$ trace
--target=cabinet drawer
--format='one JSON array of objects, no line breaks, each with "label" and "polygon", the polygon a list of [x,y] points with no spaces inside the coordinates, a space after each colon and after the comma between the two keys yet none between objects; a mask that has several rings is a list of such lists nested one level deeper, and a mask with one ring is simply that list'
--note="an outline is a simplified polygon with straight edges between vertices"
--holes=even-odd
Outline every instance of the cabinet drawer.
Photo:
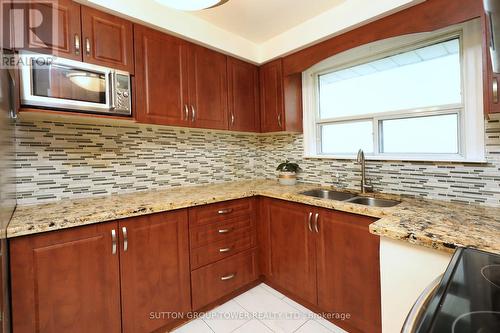
[{"label": "cabinet drawer", "polygon": [[192,294],[193,310],[198,310],[207,305],[251,282],[255,281],[258,277],[257,251],[254,249],[236,255],[205,267],[193,271],[191,275],[192,279]]},{"label": "cabinet drawer", "polygon": [[239,216],[251,214],[255,214],[255,209],[254,198],[245,198],[236,200],[228,201],[212,204],[191,208],[189,211],[189,219],[190,227],[194,227],[209,224],[221,222]]},{"label": "cabinet drawer", "polygon": [[190,231],[190,245],[191,249],[221,241],[230,238],[240,237],[249,232],[254,226],[254,221],[252,217],[247,215],[230,220],[224,221],[218,224],[212,224],[203,226],[196,228],[192,228]]},{"label": "cabinet drawer", "polygon": [[228,257],[245,250],[255,247],[256,243],[256,235],[254,229],[250,229],[240,237],[233,237],[208,245],[191,250],[191,269],[193,270],[200,267],[220,260]]}]

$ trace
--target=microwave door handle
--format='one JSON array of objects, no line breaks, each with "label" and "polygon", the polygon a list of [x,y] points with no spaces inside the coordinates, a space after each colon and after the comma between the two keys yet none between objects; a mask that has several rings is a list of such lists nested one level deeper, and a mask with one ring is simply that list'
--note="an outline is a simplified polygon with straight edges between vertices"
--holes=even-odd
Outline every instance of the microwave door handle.
[{"label": "microwave door handle", "polygon": [[115,77],[115,72],[113,71],[112,70],[109,74],[109,92],[110,106],[110,110],[114,110],[116,107],[116,100]]}]

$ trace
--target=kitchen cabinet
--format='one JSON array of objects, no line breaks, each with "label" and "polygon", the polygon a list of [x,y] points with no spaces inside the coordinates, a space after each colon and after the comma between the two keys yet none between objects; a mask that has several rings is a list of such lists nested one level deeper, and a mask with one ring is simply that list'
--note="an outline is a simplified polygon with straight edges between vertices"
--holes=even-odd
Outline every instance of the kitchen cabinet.
[{"label": "kitchen cabinet", "polygon": [[273,282],[312,304],[316,304],[317,298],[315,242],[314,235],[308,228],[308,214],[310,214],[307,206],[293,203],[275,200],[268,200],[265,219],[269,222],[270,240],[270,275],[267,277]]},{"label": "kitchen cabinet", "polygon": [[256,235],[256,206],[257,202],[255,198],[246,198],[201,206],[189,209],[190,241],[192,298],[193,310],[200,310],[240,289],[256,281],[259,276],[259,271]]},{"label": "kitchen cabinet", "polygon": [[226,56],[149,28],[136,25],[135,31],[136,75],[137,120],[141,122],[175,126],[220,129],[227,129],[228,125],[227,110],[227,87]]},{"label": "kitchen cabinet", "polygon": [[490,51],[491,31],[491,27],[488,20],[487,15],[483,15],[481,20],[483,36],[483,79],[484,89],[483,93],[485,114],[488,115],[500,113],[500,73],[493,72]]},{"label": "kitchen cabinet", "polygon": [[191,310],[191,305],[188,232],[188,218],[186,210],[147,215],[119,221],[119,229],[121,238],[120,255],[121,289],[123,320],[123,332],[151,332],[159,329],[173,322],[173,318],[163,317],[150,320],[150,314],[156,312],[186,313]]},{"label": "kitchen cabinet", "polygon": [[[13,28],[24,33],[24,49],[42,53],[47,53],[66,58],[114,68],[134,73],[132,22],[117,17],[79,4],[69,0],[56,0],[54,1],[32,1],[22,7],[30,10],[24,10],[24,20],[16,20]],[[39,18],[40,12],[43,19],[41,24],[35,25]]]},{"label": "kitchen cabinet", "polygon": [[[22,32],[23,38],[24,46],[16,44],[16,48],[26,49],[34,52],[47,53],[66,58],[80,61],[82,60],[81,25],[81,6],[77,3],[70,0],[57,0],[55,1],[31,1],[28,3],[14,5],[15,9],[23,9],[23,20],[13,20],[14,30],[18,33]],[[34,24],[39,22],[41,13],[44,21],[40,24]]]},{"label": "kitchen cabinet", "polygon": [[125,71],[134,74],[133,47],[133,26],[132,22],[120,18],[86,6],[82,6],[81,10],[82,24],[82,38],[83,61],[97,65],[106,66]]},{"label": "kitchen cabinet", "polygon": [[284,77],[283,72],[282,60],[278,59],[269,63],[265,64],[260,67],[260,78],[261,132],[277,132],[281,131],[298,132],[302,132],[302,83],[300,74],[295,74]]},{"label": "kitchen cabinet", "polygon": [[10,243],[11,259],[12,307],[12,330],[17,333],[26,333],[41,332],[48,333],[71,332],[79,333],[96,332],[121,332],[119,255],[117,249],[118,223],[112,222],[76,228],[58,232],[47,233],[12,239]]},{"label": "kitchen cabinet", "polygon": [[333,322],[350,332],[381,332],[380,264],[379,257],[379,237],[369,233],[368,227],[375,219],[367,217],[272,199],[262,199],[261,216],[262,225],[259,232],[259,246],[262,252],[260,265],[268,281],[287,292],[290,296],[320,312],[336,314],[349,314],[350,318],[346,320],[333,320]]},{"label": "kitchen cabinet", "polygon": [[259,76],[258,67],[234,58],[228,57],[227,64],[228,90],[229,129],[235,131],[260,132],[259,83]]},{"label": "kitchen cabinet", "polygon": [[187,47],[186,42],[180,39],[140,25],[135,25],[134,29],[135,35],[136,89],[136,119],[140,122],[145,123],[178,126],[189,126],[189,117],[190,111],[188,107],[187,62]]},{"label": "kitchen cabinet", "polygon": [[329,313],[350,313],[350,318],[347,322],[352,332],[381,332],[381,315],[379,249],[379,237],[370,233],[368,227],[375,220],[368,217],[323,209],[317,210],[318,218],[316,223],[318,231],[316,240],[317,256],[318,303],[319,308]]},{"label": "kitchen cabinet", "polygon": [[191,299],[187,210],[180,210],[171,212],[148,215],[112,222],[12,239],[11,246],[12,302],[13,330],[20,333],[45,332],[104,332],[143,332],[150,332],[174,325],[179,319],[166,316],[150,316],[160,312],[185,313],[191,311]]},{"label": "kitchen cabinet", "polygon": [[190,119],[192,127],[216,129],[228,129],[227,96],[227,73],[226,56],[222,54],[194,44],[189,44],[188,52],[189,62],[188,71],[189,95]]}]

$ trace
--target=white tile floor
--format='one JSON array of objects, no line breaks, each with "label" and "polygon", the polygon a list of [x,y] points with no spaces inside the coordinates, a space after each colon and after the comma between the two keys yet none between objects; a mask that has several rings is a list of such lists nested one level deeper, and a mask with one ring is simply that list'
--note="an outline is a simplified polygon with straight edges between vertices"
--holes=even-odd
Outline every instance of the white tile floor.
[{"label": "white tile floor", "polygon": [[240,333],[311,333],[347,333],[343,330],[318,316],[309,310],[268,286],[264,284],[260,285],[235,298],[207,313],[204,317],[190,322],[174,331],[176,333],[227,333],[231,332]]}]

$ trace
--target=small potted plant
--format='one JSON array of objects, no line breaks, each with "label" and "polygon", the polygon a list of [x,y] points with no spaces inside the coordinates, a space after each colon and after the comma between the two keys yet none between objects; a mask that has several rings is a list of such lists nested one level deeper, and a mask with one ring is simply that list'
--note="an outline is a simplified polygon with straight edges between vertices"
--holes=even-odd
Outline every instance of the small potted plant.
[{"label": "small potted plant", "polygon": [[279,164],[279,165],[276,170],[279,172],[279,183],[282,185],[295,185],[297,181],[297,173],[302,170],[301,169],[297,163],[292,163],[287,160],[286,161],[286,162]]}]

